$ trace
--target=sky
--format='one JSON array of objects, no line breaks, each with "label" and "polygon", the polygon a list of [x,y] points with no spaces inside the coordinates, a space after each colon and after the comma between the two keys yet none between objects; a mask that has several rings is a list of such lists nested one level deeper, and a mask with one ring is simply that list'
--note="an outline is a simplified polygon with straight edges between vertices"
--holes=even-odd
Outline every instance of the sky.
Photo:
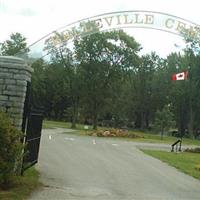
[{"label": "sky", "polygon": [[[143,0],[76,0],[4,0],[0,0],[0,28],[1,26],[0,42],[2,42],[9,38],[11,33],[20,32],[27,38],[27,42],[29,45],[50,32],[68,24],[87,17],[91,17],[100,14],[111,12],[134,10],[143,10],[163,12],[187,19],[197,24],[200,24],[200,14],[197,0]],[[182,38],[178,36],[159,31],[143,29],[128,29],[127,32],[131,35],[142,45],[144,54],[155,50],[160,56],[164,57],[173,51],[179,51],[184,45]],[[176,48],[178,44],[179,48]]]}]

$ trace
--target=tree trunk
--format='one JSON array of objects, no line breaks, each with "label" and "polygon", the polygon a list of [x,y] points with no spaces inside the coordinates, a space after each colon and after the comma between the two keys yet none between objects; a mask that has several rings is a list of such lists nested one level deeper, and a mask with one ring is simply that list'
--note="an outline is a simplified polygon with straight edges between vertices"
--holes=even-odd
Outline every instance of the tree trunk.
[{"label": "tree trunk", "polygon": [[164,128],[162,126],[161,133],[161,140],[163,140],[164,130]]},{"label": "tree trunk", "polygon": [[76,128],[76,116],[77,118],[76,113],[76,107],[74,103],[73,106],[72,111],[73,109],[72,114],[72,121],[71,128]]},{"label": "tree trunk", "polygon": [[189,79],[189,122],[188,127],[189,135],[190,137],[194,137],[194,119],[193,106],[192,108],[193,104],[193,99],[192,101],[193,94],[192,85],[192,81],[193,80]]},{"label": "tree trunk", "polygon": [[135,127],[136,129],[140,129],[141,127],[141,115],[138,113],[136,113]]},{"label": "tree trunk", "polygon": [[73,115],[72,120],[71,128],[76,128],[76,120],[74,116]]},{"label": "tree trunk", "polygon": [[97,130],[98,116],[98,109],[97,102],[96,98],[94,98],[93,107],[93,129],[96,130]]},{"label": "tree trunk", "polygon": [[94,113],[93,120],[93,129],[96,130],[97,130],[97,124],[98,120],[97,117],[97,113]]},{"label": "tree trunk", "polygon": [[146,122],[145,124],[146,120],[145,117],[145,113],[143,112],[141,112],[141,130],[144,130],[145,128],[145,126]]},{"label": "tree trunk", "polygon": [[74,98],[73,106],[72,111],[73,109],[72,114],[72,123],[71,128],[76,128],[76,125],[78,113],[78,108],[79,102],[78,104],[79,100],[78,98],[76,99]]},{"label": "tree trunk", "polygon": [[192,105],[190,105],[190,115],[188,116],[190,116],[189,120],[189,124],[188,129],[189,127],[189,133],[190,137],[194,137],[194,125],[193,120],[194,122],[194,116],[193,112]]}]

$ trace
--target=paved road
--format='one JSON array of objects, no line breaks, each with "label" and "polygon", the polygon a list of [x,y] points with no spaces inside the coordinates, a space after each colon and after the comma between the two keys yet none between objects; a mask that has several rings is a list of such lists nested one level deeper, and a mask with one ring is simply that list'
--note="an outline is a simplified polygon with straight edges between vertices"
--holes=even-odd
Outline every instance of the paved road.
[{"label": "paved road", "polygon": [[200,181],[186,175],[158,160],[144,154],[131,142],[113,139],[85,137],[69,134],[62,134],[63,130],[59,129],[54,130],[43,130],[42,138],[39,162],[37,167],[41,174],[41,181],[44,183],[45,187],[34,193],[30,199],[33,200],[117,200],[200,200]]}]

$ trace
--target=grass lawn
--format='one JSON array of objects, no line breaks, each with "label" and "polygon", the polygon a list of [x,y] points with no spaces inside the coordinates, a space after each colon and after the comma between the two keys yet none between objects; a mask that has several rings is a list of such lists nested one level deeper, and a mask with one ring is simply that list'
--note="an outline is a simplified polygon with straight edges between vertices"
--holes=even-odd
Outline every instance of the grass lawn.
[{"label": "grass lawn", "polygon": [[[67,122],[52,121],[48,120],[44,120],[43,123],[43,129],[47,129],[48,127],[48,129],[59,128],[71,128],[71,123]],[[77,130],[84,130],[84,125],[82,124],[77,124],[76,127]],[[88,126],[89,130],[93,129],[92,128],[92,126]]]},{"label": "grass lawn", "polygon": [[[170,145],[175,142],[178,138],[171,136],[165,136],[164,135],[163,140],[161,140],[160,135],[156,134],[141,132],[134,131],[132,132],[137,133],[143,136],[143,138],[138,138],[138,139],[136,138],[135,140],[143,142],[154,143],[163,143],[170,144]],[[200,146],[200,140],[196,140],[187,138],[183,138],[182,141],[183,145],[195,145]]]},{"label": "grass lawn", "polygon": [[0,199],[5,200],[22,200],[27,199],[27,198],[31,193],[34,190],[40,186],[41,186],[41,183],[39,183],[39,174],[35,169],[34,167],[33,167],[29,169],[23,174],[25,175],[21,177],[17,177],[15,181],[14,187],[10,189],[5,191],[0,189]]},{"label": "grass lawn", "polygon": [[[164,139],[162,140],[160,139],[160,135],[157,134],[147,133],[140,131],[131,130],[130,133],[133,133],[141,136],[144,138],[134,138],[136,139],[124,138],[125,139],[131,141],[145,142],[152,143],[163,143],[170,144],[170,145],[178,139],[176,137],[168,136],[164,136]],[[43,128],[71,128],[71,123],[67,122],[63,122],[53,121],[44,120],[43,124]],[[84,130],[84,125],[82,124],[77,124],[77,126],[76,130],[78,130],[78,132],[74,132],[77,134],[78,133],[82,135],[86,135],[92,132],[93,132],[92,127],[93,126],[88,126],[88,131]],[[200,140],[196,140],[185,138],[183,138],[183,145],[199,145],[200,147]],[[105,130],[108,128],[104,127],[99,127],[99,129],[103,129]],[[108,129],[110,129],[109,127]]]},{"label": "grass lawn", "polygon": [[189,152],[176,153],[160,151],[152,150],[141,150],[145,153],[149,155],[159,159],[169,164],[170,165],[175,167],[181,171],[194,177],[198,179],[200,179],[200,170],[194,169],[198,166],[196,165],[200,165],[200,154],[198,153],[187,153]]}]

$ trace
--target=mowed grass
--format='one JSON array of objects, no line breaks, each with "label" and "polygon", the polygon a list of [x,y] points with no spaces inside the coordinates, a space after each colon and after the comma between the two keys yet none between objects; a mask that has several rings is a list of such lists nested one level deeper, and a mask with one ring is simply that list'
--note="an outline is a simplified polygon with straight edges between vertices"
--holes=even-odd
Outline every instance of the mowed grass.
[{"label": "mowed grass", "polygon": [[32,192],[40,186],[42,185],[39,181],[39,174],[35,169],[33,166],[32,168],[28,169],[24,174],[24,176],[17,177],[14,182],[14,183],[13,187],[8,190],[1,190],[0,188],[0,199],[5,200],[24,200],[28,198]]},{"label": "mowed grass", "polygon": [[[60,128],[71,128],[71,123],[67,122],[53,121],[48,120],[44,120],[43,123],[43,129],[47,129]],[[79,130],[84,130],[84,126],[86,125],[80,124],[76,124],[76,129]],[[92,126],[88,126],[88,129],[91,130],[92,128]]]},{"label": "mowed grass", "polygon": [[173,166],[183,172],[198,179],[200,179],[200,170],[196,169],[199,164],[200,166],[200,154],[198,153],[187,153],[189,152],[176,153],[160,151],[152,150],[141,150],[145,153],[162,161],[167,163],[172,166]]},{"label": "mowed grass", "polygon": [[[129,133],[135,134],[142,137],[138,138],[123,138],[130,141],[144,142],[151,143],[161,143],[170,144],[170,145],[176,141],[177,139],[176,137],[170,136],[164,136],[163,140],[161,140],[160,135],[151,133],[150,132],[146,132],[133,130],[129,130]],[[55,128],[71,128],[71,123],[67,122],[63,122],[55,121],[44,120],[43,125],[43,129],[48,128],[52,129]],[[92,126],[88,126],[88,130],[85,130],[84,127],[86,125],[81,124],[77,124],[76,128],[77,132],[75,132],[76,134],[78,133],[81,135],[87,135],[90,133],[94,132],[94,130],[92,130]],[[195,145],[200,146],[200,140],[196,140],[185,138],[183,138],[183,145]],[[102,127],[98,127],[98,129],[107,130],[111,128]]]},{"label": "mowed grass", "polygon": [[[170,144],[174,143],[178,138],[179,140],[179,138],[171,136],[164,136],[162,140],[159,134],[156,134],[150,133],[135,131],[132,132],[140,135],[144,137],[142,138],[137,138],[134,140],[138,141],[152,143],[161,143]],[[187,138],[183,138],[182,141],[183,145],[191,145],[200,146],[200,140],[191,139]]]}]

